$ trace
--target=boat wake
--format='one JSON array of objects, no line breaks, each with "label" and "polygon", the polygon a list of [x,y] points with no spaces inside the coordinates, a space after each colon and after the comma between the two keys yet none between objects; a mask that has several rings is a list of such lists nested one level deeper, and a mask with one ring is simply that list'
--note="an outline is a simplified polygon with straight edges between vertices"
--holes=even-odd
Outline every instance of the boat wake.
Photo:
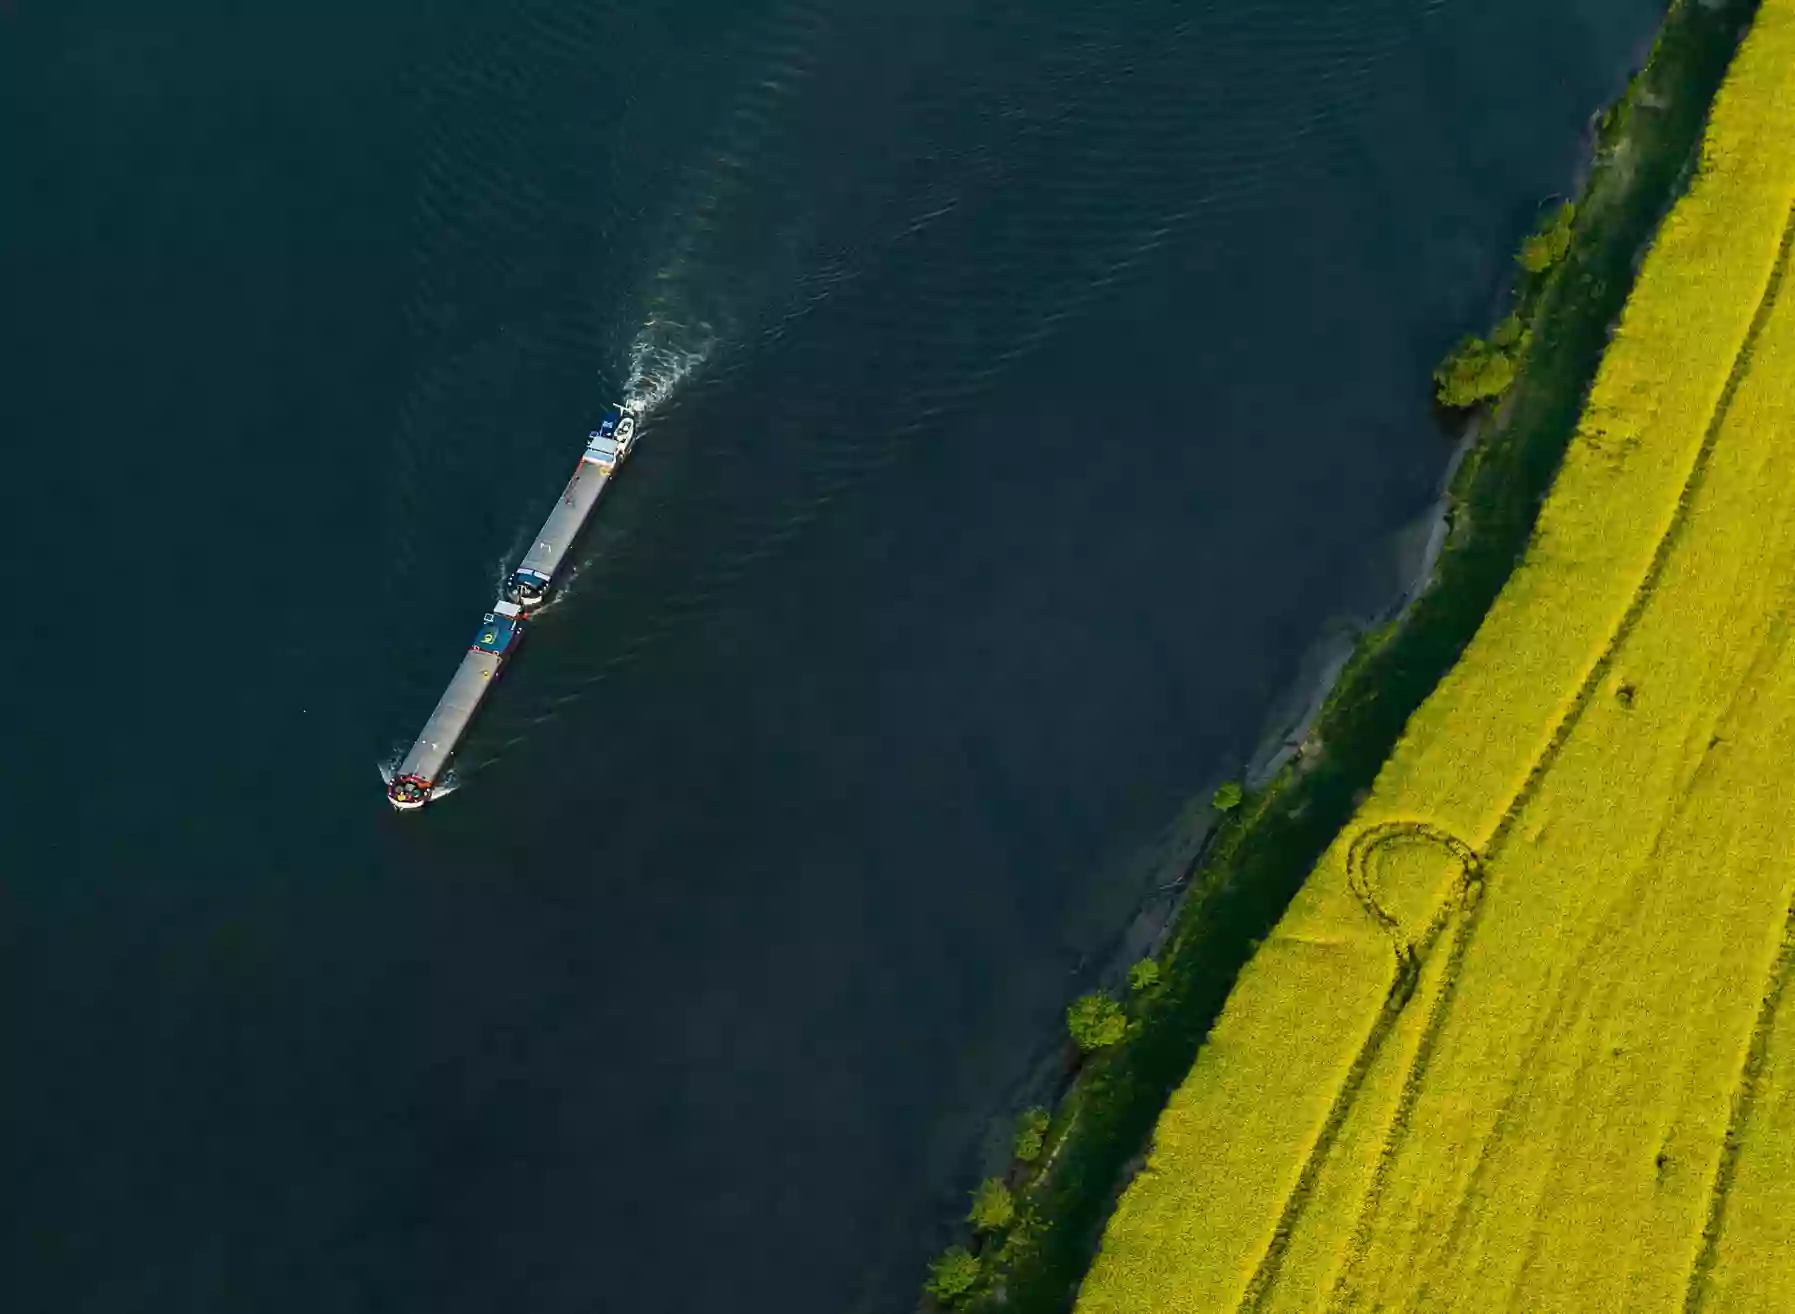
[{"label": "boat wake", "polygon": [[667,401],[686,380],[698,372],[709,359],[717,341],[716,333],[707,321],[690,322],[657,313],[650,317],[638,333],[629,351],[629,371],[624,393],[625,403],[643,414],[651,412]]},{"label": "boat wake", "polygon": [[699,164],[688,171],[686,186],[667,235],[666,258],[644,289],[644,319],[630,348],[625,400],[649,413],[666,402],[686,380],[710,362],[721,340],[735,341],[743,313],[767,289],[744,275],[749,269],[762,275],[781,262],[765,249],[744,268],[738,248],[744,232],[755,231],[752,200],[762,168],[790,126],[787,109],[816,66],[832,19],[818,0],[782,0],[751,37],[745,66],[754,71],[737,89],[728,112]]}]

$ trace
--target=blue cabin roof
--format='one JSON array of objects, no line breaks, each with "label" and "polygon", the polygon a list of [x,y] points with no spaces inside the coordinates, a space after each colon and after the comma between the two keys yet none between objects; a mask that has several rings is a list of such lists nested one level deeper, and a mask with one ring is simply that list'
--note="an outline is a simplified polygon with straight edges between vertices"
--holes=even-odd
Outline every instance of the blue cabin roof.
[{"label": "blue cabin roof", "polygon": [[488,613],[484,617],[480,628],[477,632],[472,647],[502,656],[513,646],[521,627],[518,619],[501,616],[494,613]]}]

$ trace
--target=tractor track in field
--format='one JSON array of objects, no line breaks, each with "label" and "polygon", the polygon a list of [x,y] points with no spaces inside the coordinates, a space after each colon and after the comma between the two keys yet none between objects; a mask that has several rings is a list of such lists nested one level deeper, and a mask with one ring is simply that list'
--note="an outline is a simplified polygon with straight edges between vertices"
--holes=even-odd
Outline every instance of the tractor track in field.
[{"label": "tractor track in field", "polygon": [[[1365,911],[1389,935],[1394,961],[1393,977],[1378,1015],[1354,1059],[1279,1215],[1278,1222],[1236,1309],[1242,1314],[1259,1309],[1274,1285],[1297,1224],[1342,1128],[1352,1111],[1363,1083],[1414,995],[1425,957],[1461,907],[1478,903],[1484,882],[1483,862],[1472,847],[1445,829],[1420,821],[1388,821],[1371,827],[1356,836],[1348,852],[1348,886]],[[1370,856],[1379,848],[1391,843],[1416,841],[1438,844],[1460,863],[1460,874],[1453,892],[1419,935],[1411,938],[1393,913],[1383,906],[1367,873]]]},{"label": "tractor track in field", "polygon": [[1339,1309],[1349,1290],[1349,1280],[1370,1245],[1374,1221],[1421,1092],[1421,1087],[1456,992],[1460,966],[1475,930],[1482,904],[1483,883],[1480,873],[1477,879],[1464,881],[1454,900],[1448,899],[1446,920],[1455,923],[1447,960],[1443,967],[1439,990],[1428,1010],[1416,1051],[1405,1074],[1396,1107],[1386,1131],[1367,1191],[1359,1207],[1359,1215],[1328,1299],[1328,1309]]},{"label": "tractor track in field", "polygon": [[1779,293],[1795,241],[1795,208],[1793,204],[1785,218],[1777,256],[1679,494],[1669,523],[1660,536],[1652,556],[1628,606],[1595,662],[1591,665],[1570,704],[1503,813],[1484,848],[1491,856],[1501,847],[1546,773],[1551,769],[1598,688],[1609,673],[1620,650],[1649,606],[1671,555],[1680,541],[1695,499],[1703,485],[1733,401],[1749,369],[1756,343],[1766,326]]},{"label": "tractor track in field", "polygon": [[1725,1225],[1727,1205],[1746,1134],[1763,1088],[1762,1076],[1780,1007],[1795,969],[1795,892],[1785,907],[1781,941],[1765,980],[1765,985],[1730,1101],[1728,1122],[1708,1196],[1708,1203],[1699,1247],[1687,1279],[1682,1314],[1699,1314],[1711,1294],[1710,1279],[1718,1258],[1719,1244]]},{"label": "tractor track in field", "polygon": [[[1507,1089],[1484,1136],[1450,1219],[1433,1254],[1433,1267],[1453,1265],[1467,1228],[1473,1222],[1474,1206],[1497,1150],[1505,1143],[1517,1104],[1530,1093],[1531,1083],[1519,1082]],[[1583,1002],[1589,988],[1586,967],[1608,950],[1609,932],[1602,932],[1591,938],[1564,976],[1565,985],[1555,993],[1551,1006],[1541,1014],[1528,1037],[1519,1070],[1532,1074],[1546,1049],[1564,1025],[1566,1016]],[[1425,1281],[1416,1294],[1417,1308],[1430,1308],[1431,1284]],[[1642,896],[1643,880],[1632,883],[1625,895],[1635,906]]]}]

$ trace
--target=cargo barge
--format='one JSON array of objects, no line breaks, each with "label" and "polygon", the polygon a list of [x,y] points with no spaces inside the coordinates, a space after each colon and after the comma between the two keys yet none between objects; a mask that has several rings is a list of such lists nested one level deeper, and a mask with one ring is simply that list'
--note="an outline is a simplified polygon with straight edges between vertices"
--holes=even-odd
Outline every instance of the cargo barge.
[{"label": "cargo barge", "polygon": [[629,401],[612,407],[592,433],[569,481],[520,565],[506,577],[499,598],[482,618],[480,629],[420,734],[400,764],[386,794],[397,811],[422,809],[437,789],[452,756],[488,691],[520,642],[528,616],[546,601],[557,573],[604,490],[632,448],[640,418],[637,406]]}]

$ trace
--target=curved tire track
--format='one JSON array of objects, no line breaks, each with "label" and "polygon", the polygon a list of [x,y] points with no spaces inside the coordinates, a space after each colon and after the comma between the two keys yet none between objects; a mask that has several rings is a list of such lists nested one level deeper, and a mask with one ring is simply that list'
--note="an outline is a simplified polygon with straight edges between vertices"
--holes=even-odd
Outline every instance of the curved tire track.
[{"label": "curved tire track", "polygon": [[[1280,1212],[1279,1219],[1236,1309],[1242,1314],[1259,1309],[1275,1283],[1294,1232],[1319,1177],[1373,1065],[1413,997],[1424,961],[1437,939],[1462,908],[1472,912],[1480,901],[1485,879],[1484,860],[1472,846],[1445,829],[1424,821],[1380,822],[1358,833],[1347,852],[1347,886],[1369,917],[1389,937],[1394,961],[1392,979],[1377,1017],[1353,1061]],[[1368,871],[1370,858],[1380,848],[1391,843],[1416,841],[1437,844],[1461,864],[1456,886],[1418,936],[1409,936],[1396,916],[1382,905]],[[1454,942],[1454,954],[1461,954],[1470,937],[1461,929]],[[1461,917],[1461,928],[1472,919]]]}]

